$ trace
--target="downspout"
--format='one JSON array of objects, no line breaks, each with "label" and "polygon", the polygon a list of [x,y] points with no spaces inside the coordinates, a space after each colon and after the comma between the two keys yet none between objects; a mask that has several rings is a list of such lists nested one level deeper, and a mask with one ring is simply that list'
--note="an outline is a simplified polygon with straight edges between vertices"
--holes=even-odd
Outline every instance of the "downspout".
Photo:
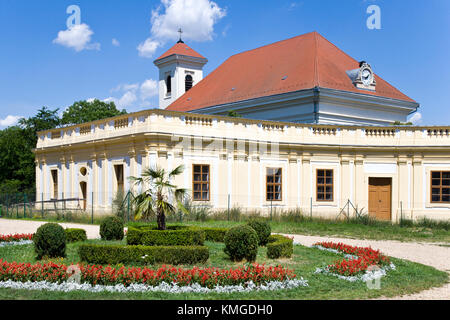
[{"label": "downspout", "polygon": [[319,120],[318,118],[319,106],[319,98],[320,88],[316,86],[313,90],[313,101],[314,105],[313,116],[313,122],[314,124],[318,124]]}]

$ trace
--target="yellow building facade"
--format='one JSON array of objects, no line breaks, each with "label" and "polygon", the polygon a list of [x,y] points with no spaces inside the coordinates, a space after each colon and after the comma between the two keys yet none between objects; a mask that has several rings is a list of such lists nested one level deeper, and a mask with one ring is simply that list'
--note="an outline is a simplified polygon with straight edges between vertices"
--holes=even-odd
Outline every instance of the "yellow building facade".
[{"label": "yellow building facade", "polygon": [[401,217],[411,219],[428,218],[441,220],[450,218],[450,127],[354,126],[303,124],[256,120],[161,110],[155,109],[39,133],[36,153],[36,197],[45,201],[57,199],[78,199],[66,206],[81,206],[82,210],[93,210],[97,213],[110,213],[115,195],[121,191],[140,192],[128,181],[130,176],[139,176],[146,167],[159,167],[169,170],[183,164],[186,170],[172,183],[188,189],[192,205],[207,206],[217,210],[236,206],[251,211],[259,211],[266,214],[273,210],[282,211],[299,208],[307,215],[335,218],[341,211],[354,215],[353,207],[347,211],[346,206],[349,202],[363,212],[382,220],[398,221]]}]

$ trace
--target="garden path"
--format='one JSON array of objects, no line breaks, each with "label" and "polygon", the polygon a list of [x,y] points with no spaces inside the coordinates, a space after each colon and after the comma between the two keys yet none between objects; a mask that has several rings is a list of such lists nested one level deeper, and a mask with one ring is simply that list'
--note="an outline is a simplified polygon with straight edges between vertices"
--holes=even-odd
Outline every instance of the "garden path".
[{"label": "garden path", "polygon": [[[35,233],[39,227],[47,222],[36,221],[22,220],[0,219],[0,234],[4,235],[20,233],[21,234]],[[93,239],[100,238],[98,225],[88,225],[72,223],[58,223],[65,228],[81,228],[85,230],[89,239]]]}]

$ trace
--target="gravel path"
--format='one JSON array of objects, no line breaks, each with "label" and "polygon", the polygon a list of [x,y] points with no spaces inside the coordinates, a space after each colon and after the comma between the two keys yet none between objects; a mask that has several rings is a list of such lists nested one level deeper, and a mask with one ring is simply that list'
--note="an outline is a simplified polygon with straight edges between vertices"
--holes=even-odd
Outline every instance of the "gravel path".
[{"label": "gravel path", "polygon": [[[34,221],[20,220],[0,219],[0,234],[4,235],[8,234],[23,233],[27,234],[30,233],[35,233],[39,227],[47,222]],[[89,225],[70,223],[58,223],[65,228],[81,228],[85,230],[89,239],[93,239],[100,238],[98,225]]]},{"label": "gravel path", "polygon": [[[310,246],[317,242],[325,241],[340,242],[350,245],[369,247],[378,249],[385,254],[394,257],[408,260],[430,266],[443,271],[450,273],[450,247],[446,247],[428,243],[405,242],[393,241],[367,240],[362,240],[339,238],[332,238],[316,236],[287,235],[294,238],[294,243]],[[417,294],[407,295],[391,298],[379,298],[384,300],[388,299],[401,300],[450,300],[450,282],[443,286],[423,291]]]},{"label": "gravel path", "polygon": [[[294,238],[294,242],[303,245],[310,246],[316,242],[325,241],[342,242],[349,245],[364,246],[369,246],[375,249],[378,249],[387,255],[420,263],[431,266],[442,271],[450,272],[450,247],[439,246],[435,244],[425,243],[391,241],[369,240],[361,240],[341,238],[332,238],[316,236],[288,235]],[[29,233],[35,233],[38,227],[46,222],[18,220],[0,219],[0,234]],[[425,300],[438,299],[443,299],[450,300],[450,282],[442,287],[435,288],[411,295],[406,295],[389,299]],[[99,226],[95,225],[88,225],[69,223],[59,223],[65,228],[82,228],[86,230],[89,239],[94,239],[99,238]]]}]

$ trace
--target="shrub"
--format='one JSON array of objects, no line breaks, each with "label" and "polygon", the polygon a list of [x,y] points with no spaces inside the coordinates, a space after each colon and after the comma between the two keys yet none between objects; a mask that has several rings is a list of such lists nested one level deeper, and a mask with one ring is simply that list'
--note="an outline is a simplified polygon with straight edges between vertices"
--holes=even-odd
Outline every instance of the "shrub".
[{"label": "shrub", "polygon": [[246,224],[255,230],[258,236],[260,246],[265,246],[268,242],[268,240],[271,234],[271,228],[268,222],[263,221],[259,220],[251,220]]},{"label": "shrub", "polygon": [[226,234],[229,229],[227,228],[200,228],[205,231],[206,237],[206,241],[217,242],[224,242],[224,239]]},{"label": "shrub", "polygon": [[64,230],[60,225],[53,223],[48,223],[39,227],[36,233],[33,238],[34,246],[38,261],[45,256],[52,258],[61,257],[65,257],[66,245],[66,234]]},{"label": "shrub", "polygon": [[125,264],[139,263],[156,264],[160,263],[177,265],[178,264],[188,264],[205,263],[209,257],[209,251],[207,247],[203,246],[136,246],[114,245],[106,245],[84,244],[79,247],[79,255],[81,260],[89,263],[100,264],[108,264],[115,265],[120,263]]},{"label": "shrub", "polygon": [[65,230],[67,241],[67,242],[71,243],[72,242],[82,242],[87,240],[87,238],[86,231],[83,229],[69,228]]},{"label": "shrub", "polygon": [[205,238],[205,231],[195,227],[189,227],[179,228],[178,226],[172,227],[167,230],[159,230],[144,228],[129,227],[127,234],[127,245],[134,245],[157,246],[172,246],[183,245],[187,246],[192,245],[203,245]]},{"label": "shrub", "polygon": [[122,240],[124,236],[124,226],[123,222],[120,218],[116,217],[108,217],[103,220],[103,221],[100,226],[100,235],[103,241],[104,240]]},{"label": "shrub", "polygon": [[254,229],[247,225],[243,225],[232,228],[226,233],[224,238],[225,246],[224,252],[229,256],[232,261],[240,261],[244,259],[250,262],[255,261],[258,249],[258,235]]},{"label": "shrub", "polygon": [[290,258],[293,253],[293,239],[288,238],[284,236],[278,235],[271,235],[268,240],[267,249],[267,257],[271,259],[286,258]]}]

